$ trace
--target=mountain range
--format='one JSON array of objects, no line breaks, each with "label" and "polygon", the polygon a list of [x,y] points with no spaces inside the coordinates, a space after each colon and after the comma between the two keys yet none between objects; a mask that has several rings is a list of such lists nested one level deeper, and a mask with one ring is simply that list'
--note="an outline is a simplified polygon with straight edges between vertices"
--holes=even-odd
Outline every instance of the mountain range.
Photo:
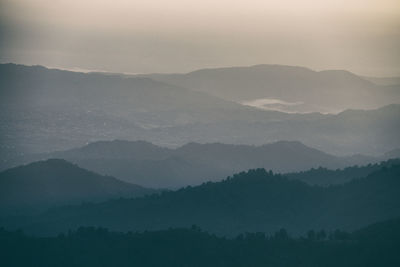
[{"label": "mountain range", "polygon": [[381,86],[365,78],[344,70],[314,71],[305,67],[263,64],[254,66],[204,69],[182,74],[154,74],[145,76],[157,80],[217,96],[223,99],[243,103],[265,109],[289,112],[332,112],[336,113],[350,108],[357,109],[369,109],[400,102],[400,83],[393,86]]},{"label": "mountain range", "polygon": [[311,186],[299,181],[287,179],[283,176],[274,174],[263,169],[252,170],[235,175],[220,182],[208,182],[199,186],[182,188],[176,191],[167,191],[141,198],[129,199],[118,199],[96,204],[86,204],[56,208],[37,216],[20,218],[8,224],[6,219],[0,223],[4,226],[39,234],[55,234],[82,226],[100,226],[116,231],[137,231],[166,229],[172,227],[189,227],[194,224],[211,233],[222,235],[234,235],[245,232],[262,232],[269,233],[285,228],[292,233],[297,234],[313,229],[335,230],[333,229],[353,230],[375,222],[400,217],[400,165],[396,164],[371,173],[364,177],[345,184],[327,187]]},{"label": "mountain range", "polygon": [[[117,140],[95,142],[79,148],[50,153],[27,155],[5,163],[2,168],[11,167],[36,161],[54,158],[64,159],[92,171],[105,175],[110,175],[131,183],[153,188],[178,188],[183,186],[200,184],[209,181],[216,181],[240,171],[257,168],[265,168],[272,171],[282,173],[305,171],[312,168],[324,167],[330,169],[336,169],[356,165],[364,165],[370,163],[374,163],[392,158],[400,157],[400,154],[395,151],[378,157],[370,157],[359,155],[348,157],[339,157],[308,147],[297,141],[281,141],[260,146],[222,144],[218,143],[209,144],[189,143],[175,149],[157,146],[146,141],[128,141]],[[336,180],[331,180],[333,184]]]},{"label": "mountain range", "polygon": [[145,78],[137,77],[123,77],[92,73],[80,73],[46,68],[39,66],[27,66],[11,64],[0,64],[0,99],[1,107],[0,120],[1,150],[3,158],[16,155],[65,149],[84,144],[89,141],[109,139],[142,139],[146,136],[161,143],[173,144],[172,138],[168,135],[160,140],[161,137],[151,130],[188,124],[235,120],[252,121],[261,121],[278,120],[293,116],[277,112],[265,112],[240,105],[236,103],[219,99],[201,92],[197,92]]},{"label": "mountain range", "polygon": [[[378,155],[400,146],[399,136],[400,132],[400,105],[391,105],[371,110],[347,110],[337,114],[306,113],[308,114],[288,113],[261,109],[240,104],[237,99],[221,99],[212,92],[190,87],[184,88],[179,85],[169,84],[157,77],[149,75],[145,77],[82,73],[50,69],[39,66],[27,66],[11,64],[0,64],[0,159],[5,160],[27,154],[48,152],[71,149],[94,141],[119,139],[126,140],[146,140],[162,146],[176,147],[189,142],[210,143],[218,142],[222,143],[258,145],[285,140],[294,140],[329,153],[339,155],[363,154]],[[242,82],[256,77],[252,73],[261,72],[260,77],[286,77],[287,83],[298,86],[298,94],[291,89],[285,93],[292,98],[278,100],[291,103],[304,90],[304,96],[296,101],[319,95],[319,84],[329,92],[336,92],[349,98],[346,92],[351,88],[353,105],[349,105],[344,108],[371,108],[390,103],[399,103],[395,87],[388,91],[362,78],[346,72],[326,72],[320,73],[305,69],[276,66],[255,66],[257,67],[236,68],[215,72],[216,79],[233,78],[228,82],[251,95],[252,89]],[[370,103],[362,97],[364,93],[357,94],[363,87],[368,92],[374,92],[374,102],[366,107],[356,105],[358,101]],[[205,84],[214,80],[208,77],[215,70],[203,70],[190,75],[195,77],[200,73]],[[274,82],[265,79],[254,83],[274,86]],[[333,103],[337,102],[335,97],[328,94]],[[314,89],[301,85],[303,81]],[[254,97],[276,97],[272,96],[254,95]],[[321,85],[332,84],[328,89]],[[340,103],[347,105],[344,97]],[[278,91],[286,92],[280,86]],[[260,91],[270,92],[265,88]],[[228,92],[226,96],[235,95]],[[228,74],[233,70],[235,75]],[[309,92],[315,90],[315,95]]]},{"label": "mountain range", "polygon": [[[21,215],[36,214],[50,208],[72,204],[79,204],[85,202],[100,202],[118,198],[134,198],[159,193],[166,190],[157,190],[146,188],[127,182],[123,182],[110,176],[103,176],[61,159],[49,159],[28,164],[9,169],[0,173],[0,216]],[[388,168],[400,164],[400,159],[392,159],[378,163],[361,166],[354,166],[332,170],[324,168],[313,168],[305,171],[283,174],[285,178],[295,181],[302,181],[309,185],[328,186],[344,184],[354,180],[363,178],[384,168]],[[168,169],[157,170],[161,178],[147,181],[147,185],[161,181],[165,184],[170,183],[173,178],[168,176]],[[183,184],[193,184],[193,177],[182,177]],[[218,178],[212,177],[208,179],[203,178],[203,182],[222,181],[222,176]],[[95,152],[92,147],[85,152]],[[132,174],[134,182],[138,175]],[[149,174],[147,179],[154,179]],[[109,164],[105,160],[100,163]]]},{"label": "mountain range", "polygon": [[335,115],[328,115],[321,117],[307,120],[299,118],[291,120],[279,120],[266,122],[236,121],[222,121],[214,123],[201,123],[157,129],[161,136],[174,136],[173,140],[204,143],[217,142],[235,144],[246,144],[259,145],[284,140],[295,140],[307,145],[331,154],[340,155],[346,155],[361,154],[378,156],[396,148],[400,147],[400,141],[398,137],[400,133],[400,105],[390,105],[374,110],[347,110]]}]

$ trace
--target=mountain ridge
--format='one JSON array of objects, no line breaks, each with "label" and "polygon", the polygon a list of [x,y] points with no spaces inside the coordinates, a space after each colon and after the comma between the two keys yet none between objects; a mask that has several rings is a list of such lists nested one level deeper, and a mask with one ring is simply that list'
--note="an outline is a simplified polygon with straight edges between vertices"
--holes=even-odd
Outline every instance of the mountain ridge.
[{"label": "mountain ridge", "polygon": [[98,202],[120,197],[136,197],[148,194],[156,193],[157,191],[121,181],[113,177],[100,175],[82,168],[65,160],[59,159],[50,159],[45,161],[40,161],[16,167],[0,172],[0,210],[2,215],[9,214],[28,213],[42,211],[47,208],[61,205],[72,204],[77,204],[87,201],[91,201]]},{"label": "mountain ridge", "polygon": [[[378,85],[360,76],[345,70],[328,70],[316,71],[303,67],[283,65],[261,64],[252,66],[201,69],[192,72],[177,74],[150,74],[141,76],[147,77],[199,91],[205,92],[229,100],[241,103],[262,99],[279,100],[285,102],[298,103],[293,105],[280,103],[280,110],[288,112],[305,112],[318,111],[324,113],[336,113],[349,108],[360,108],[369,109],[394,103],[400,103],[400,95],[399,90],[388,90],[383,86]],[[274,104],[265,104],[267,110],[274,110]]]},{"label": "mountain ridge", "polygon": [[341,168],[358,164],[374,163],[381,160],[377,158],[363,156],[341,157],[335,156],[305,145],[298,141],[280,141],[259,146],[213,143],[200,143],[192,142],[176,148],[161,147],[146,141],[132,141],[114,140],[112,141],[102,141],[91,143],[85,146],[69,150],[35,155],[27,155],[7,164],[11,166],[51,158],[62,158],[89,170],[106,175],[110,175],[131,183],[153,188],[177,188],[183,186],[199,184],[206,181],[219,179],[240,171],[255,168],[266,168],[278,172],[283,173],[307,170],[311,168],[325,167],[331,169]]},{"label": "mountain ridge", "polygon": [[[25,154],[40,153],[73,148],[95,141],[116,139],[145,140],[164,145],[177,146],[193,141],[203,143],[219,142],[224,143],[260,145],[281,140],[297,140],[309,146],[337,155],[356,154],[380,154],[400,145],[398,137],[400,130],[398,119],[400,112],[396,109],[378,109],[359,112],[355,115],[361,118],[347,118],[347,112],[338,115],[313,113],[301,114],[257,109],[229,101],[204,93],[137,76],[130,78],[110,75],[81,73],[47,69],[43,67],[32,67],[2,64],[0,68],[0,107],[0,157],[2,161]],[[296,84],[296,77],[287,81]],[[299,88],[294,91],[298,93],[303,90]],[[239,86],[233,79],[234,86]]]},{"label": "mountain ridge", "polygon": [[353,230],[380,221],[399,217],[400,213],[399,189],[400,165],[393,165],[376,171],[361,179],[357,179],[340,186],[322,187],[308,185],[300,181],[289,180],[284,177],[262,169],[239,173],[220,182],[208,182],[199,186],[183,188],[179,190],[135,199],[119,199],[96,204],[88,204],[77,206],[69,206],[52,210],[40,216],[14,225],[28,231],[43,234],[57,233],[80,226],[96,225],[108,228],[114,231],[138,231],[167,229],[171,227],[189,227],[194,224],[211,233],[229,236],[244,232],[274,232],[284,228],[293,233],[303,233],[310,229],[341,230]]}]

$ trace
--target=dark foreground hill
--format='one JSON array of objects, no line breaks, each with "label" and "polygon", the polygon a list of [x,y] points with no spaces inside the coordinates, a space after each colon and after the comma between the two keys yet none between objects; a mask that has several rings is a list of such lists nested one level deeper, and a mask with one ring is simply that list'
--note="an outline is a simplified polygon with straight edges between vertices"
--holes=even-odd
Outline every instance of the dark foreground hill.
[{"label": "dark foreground hill", "polygon": [[[348,157],[340,157],[328,154],[295,141],[282,141],[260,146],[238,145],[216,143],[208,144],[190,143],[175,149],[166,148],[142,141],[124,141],[116,140],[95,142],[79,148],[51,153],[32,155],[27,155],[9,162],[9,165],[13,165],[51,158],[62,158],[94,172],[112,176],[125,181],[153,188],[176,188],[189,185],[196,185],[209,181],[218,181],[224,177],[249,169],[263,168],[282,173],[301,171],[322,167],[336,169],[356,165],[362,165],[379,161],[379,158],[358,156]],[[366,176],[370,171],[359,175],[348,175],[348,179],[314,179],[312,184],[330,184],[343,183],[351,178]]]},{"label": "dark foreground hill", "polygon": [[112,198],[127,197],[137,197],[156,192],[150,189],[120,181],[110,176],[104,176],[88,171],[66,161],[57,159],[52,159],[45,161],[38,162],[23,166],[17,167],[0,173],[0,214],[14,214],[37,211],[50,207],[69,204],[78,204],[84,201],[104,201]]},{"label": "dark foreground hill", "polygon": [[10,232],[0,229],[0,252],[2,256],[2,263],[6,266],[42,266],[78,266],[86,267],[113,266],[117,267],[128,266],[230,266],[333,266],[362,266],[366,267],[385,266],[400,266],[400,255],[398,251],[400,244],[400,219],[375,224],[352,233],[337,230],[332,232],[318,231],[309,231],[305,238],[291,238],[283,228],[271,236],[260,233],[247,233],[232,239],[220,238],[202,231],[195,226],[190,229],[172,229],[154,232],[134,233],[116,233],[100,228],[80,228],[76,231],[50,238],[29,237],[20,232]]},{"label": "dark foreground hill", "polygon": [[311,185],[321,185],[326,186],[345,183],[355,179],[363,178],[374,172],[379,170],[383,167],[388,167],[400,164],[400,159],[399,158],[395,159],[392,159],[378,163],[373,164],[369,164],[365,166],[357,166],[357,165],[344,168],[345,169],[338,169],[334,170],[320,167],[316,169],[312,169],[295,173],[286,173],[285,176],[291,179],[299,180]]},{"label": "dark foreground hill", "polygon": [[11,227],[21,227],[30,232],[41,234],[53,234],[82,226],[100,226],[119,231],[137,231],[167,229],[171,227],[188,227],[195,224],[207,231],[223,235],[235,235],[242,232],[273,232],[283,227],[296,234],[305,232],[309,229],[323,229],[330,230],[338,228],[346,230],[353,230],[375,222],[400,216],[400,165],[394,165],[375,172],[364,178],[339,186],[324,187],[310,186],[302,182],[287,179],[280,175],[275,175],[262,169],[254,170],[236,175],[221,182],[209,182],[197,187],[189,187],[173,192],[164,192],[160,195],[155,195],[134,199],[120,199],[97,204],[87,204],[56,209],[34,218],[12,223]]}]

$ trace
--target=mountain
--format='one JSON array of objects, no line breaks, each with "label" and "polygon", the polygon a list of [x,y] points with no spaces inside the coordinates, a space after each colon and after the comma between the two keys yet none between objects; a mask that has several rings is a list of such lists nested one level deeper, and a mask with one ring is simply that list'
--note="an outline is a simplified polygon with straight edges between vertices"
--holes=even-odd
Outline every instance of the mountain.
[{"label": "mountain", "polygon": [[127,197],[137,197],[154,193],[157,191],[139,186],[120,181],[112,177],[99,175],[81,168],[64,160],[54,159],[37,162],[7,170],[0,173],[0,214],[16,214],[30,212],[35,212],[59,205],[73,204],[77,204],[88,201],[104,201],[112,198]]},{"label": "mountain", "polygon": [[[205,93],[188,89],[143,77],[132,77],[91,73],[82,73],[50,69],[38,66],[26,66],[0,63],[0,164],[12,158],[23,155],[71,149],[94,141],[119,139],[126,140],[145,140],[162,146],[175,147],[189,142],[208,143],[222,143],[258,145],[284,140],[295,140],[328,153],[339,155],[363,154],[370,155],[379,155],[400,146],[399,105],[391,105],[372,110],[348,110],[335,115],[315,113],[299,114],[263,110],[243,105]],[[369,83],[350,75],[352,81],[358,81],[359,86]],[[287,80],[297,84],[296,75],[288,75]],[[306,94],[308,89],[298,87],[298,94]],[[357,101],[364,101],[360,94],[351,97]],[[379,105],[379,94],[374,96],[374,104]],[[396,102],[396,96],[391,96],[391,101]]]},{"label": "mountain", "polygon": [[[236,120],[241,121],[271,121],[299,117],[277,112],[265,112],[211,96],[201,92],[197,92],[141,77],[125,77],[92,73],[81,73],[47,68],[39,66],[27,66],[11,64],[0,64],[0,137],[1,158],[9,158],[17,155],[67,149],[85,144],[91,141],[109,139],[145,139],[159,143],[173,145],[176,141],[173,136],[163,137],[157,134],[158,129],[180,125]],[[314,114],[312,118],[321,116]]]},{"label": "mountain", "polygon": [[389,86],[396,86],[400,85],[400,77],[370,77],[364,76],[363,78],[368,81],[369,81],[378,85]]},{"label": "mountain", "polygon": [[369,174],[364,178],[353,181],[344,185],[325,187],[311,186],[299,181],[289,180],[280,175],[275,175],[262,169],[253,170],[233,176],[221,182],[210,182],[194,187],[187,187],[177,191],[167,192],[142,198],[113,200],[98,204],[87,204],[54,209],[40,216],[12,223],[11,228],[21,228],[29,232],[43,234],[55,234],[82,226],[101,226],[117,231],[137,231],[167,229],[171,227],[189,227],[194,224],[209,232],[224,235],[234,235],[245,232],[263,232],[270,233],[285,227],[291,233],[300,234],[312,229],[332,230],[336,229],[353,230],[375,222],[400,217],[400,165],[394,165]]},{"label": "mountain", "polygon": [[259,145],[284,140],[297,140],[307,145],[331,154],[340,155],[347,155],[360,154],[378,156],[400,146],[400,119],[400,105],[390,105],[378,109],[370,110],[347,110],[338,114],[325,116],[311,120],[306,120],[299,118],[292,120],[283,120],[259,122],[243,121],[222,121],[214,123],[201,123],[164,128],[157,131],[160,136],[172,136],[177,140],[191,142],[207,143],[212,142]]},{"label": "mountain", "polygon": [[369,164],[365,166],[353,166],[347,167],[343,169],[338,169],[334,170],[320,167],[315,169],[293,173],[287,173],[284,175],[290,179],[299,180],[311,185],[330,186],[328,185],[343,184],[349,182],[352,180],[359,179],[367,176],[372,173],[381,169],[384,167],[389,167],[400,164],[400,158],[395,158],[397,159],[392,159],[378,163],[373,164]]},{"label": "mountain", "polygon": [[256,65],[248,67],[238,67],[203,69],[183,74],[162,74],[144,75],[153,79],[211,94],[221,98],[267,109],[291,112],[338,112],[347,109],[370,109],[394,103],[400,103],[400,89],[399,85],[395,91],[384,86],[379,86],[367,80],[348,71],[338,70],[314,71],[304,67],[277,65]]},{"label": "mountain", "polygon": [[394,149],[387,152],[383,155],[383,158],[387,159],[396,158],[400,158],[400,148],[396,148],[398,149]]},{"label": "mountain", "polygon": [[281,141],[260,146],[238,145],[215,143],[209,144],[189,143],[175,149],[162,147],[143,141],[126,141],[116,140],[95,142],[79,148],[51,153],[25,156],[8,163],[9,166],[21,164],[51,158],[62,158],[94,172],[113,176],[128,182],[154,188],[176,188],[189,185],[196,185],[204,182],[217,180],[237,172],[249,169],[260,168],[270,169],[276,172],[291,172],[302,171],[314,168],[323,167],[331,169],[341,168],[357,164],[373,163],[380,160],[374,158],[358,156],[350,157],[337,157],[306,146],[299,142],[293,141]]}]

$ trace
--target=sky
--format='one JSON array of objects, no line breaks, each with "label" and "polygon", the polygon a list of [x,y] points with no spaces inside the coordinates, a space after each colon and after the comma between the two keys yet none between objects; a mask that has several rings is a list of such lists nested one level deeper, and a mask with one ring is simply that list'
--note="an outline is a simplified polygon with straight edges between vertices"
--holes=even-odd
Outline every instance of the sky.
[{"label": "sky", "polygon": [[86,0],[0,0],[0,63],[11,62],[32,65],[38,64],[57,68],[81,70],[98,70],[129,73],[186,72],[201,68],[263,64],[278,64],[304,66],[317,70],[334,69],[346,69],[361,75],[376,76],[400,76],[400,0],[394,0],[238,0]]}]

